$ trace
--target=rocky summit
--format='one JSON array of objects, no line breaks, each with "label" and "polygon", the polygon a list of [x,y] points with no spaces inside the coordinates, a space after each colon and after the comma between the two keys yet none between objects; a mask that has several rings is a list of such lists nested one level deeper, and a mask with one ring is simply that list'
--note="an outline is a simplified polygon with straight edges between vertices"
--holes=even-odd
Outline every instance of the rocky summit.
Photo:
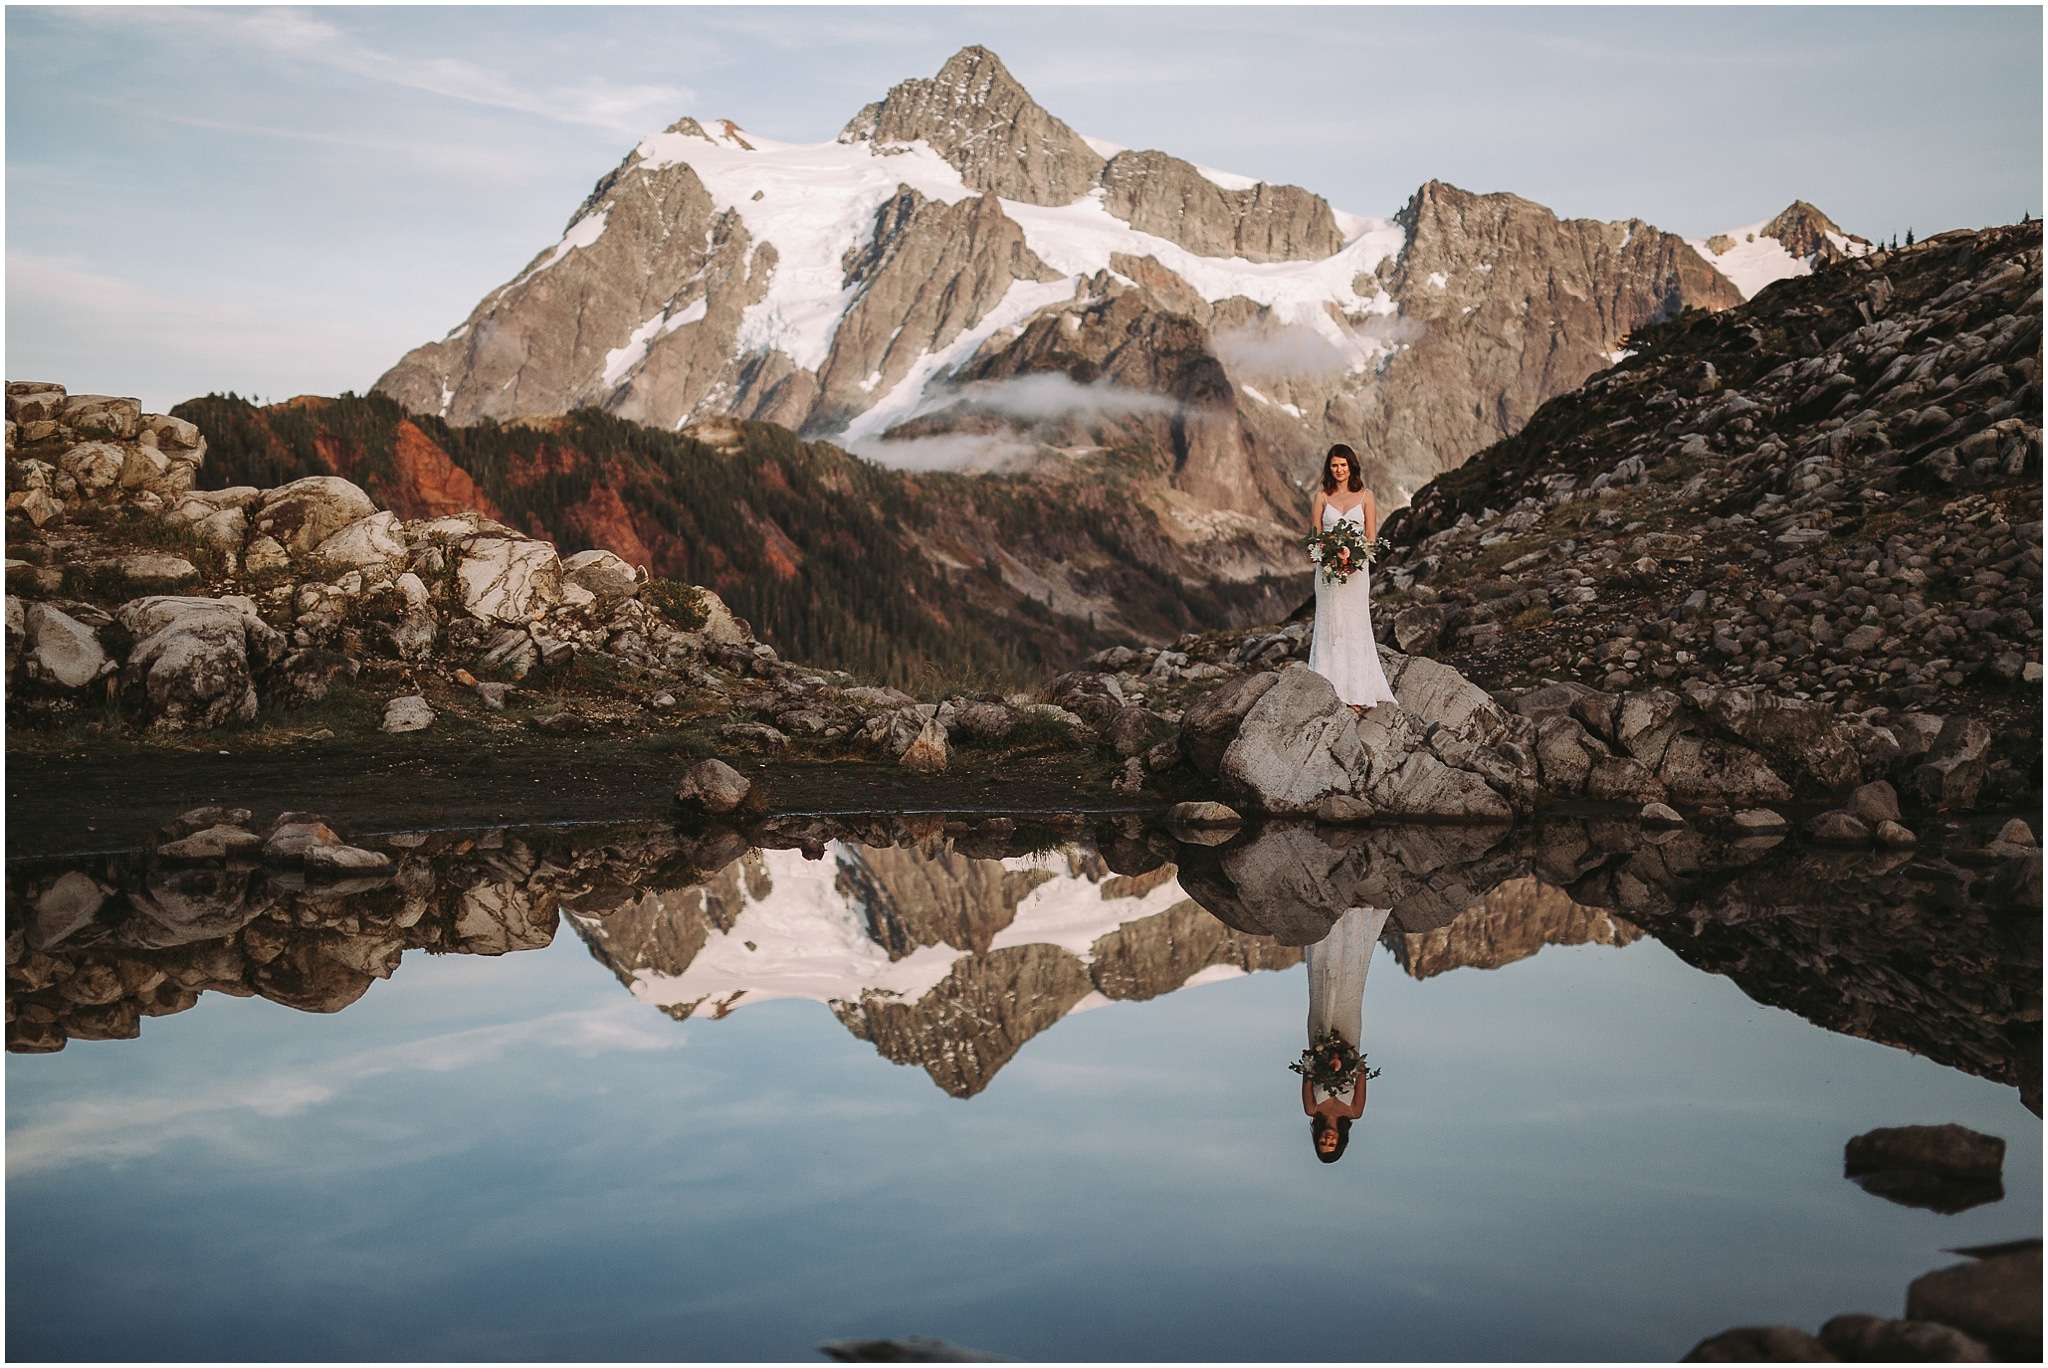
[{"label": "rocky summit", "polygon": [[1567,220],[1512,194],[1475,194],[1432,180],[1387,219],[1340,212],[1308,188],[1275,185],[1081,135],[1037,103],[991,51],[973,46],[858,112],[833,142],[793,146],[756,137],[728,121],[685,117],[639,143],[574,212],[565,231],[443,338],[410,351],[376,385],[411,410],[462,425],[595,407],[664,429],[726,416],[772,421],[897,466],[1090,470],[1107,460],[1136,470],[1151,497],[1293,524],[1320,453],[1335,440],[1356,445],[1388,505],[1522,424],[1543,403],[1609,366],[1630,333],[1691,308],[1730,308],[1770,282],[1868,249],[1804,202],[1753,225],[1692,243],[1643,222]]}]

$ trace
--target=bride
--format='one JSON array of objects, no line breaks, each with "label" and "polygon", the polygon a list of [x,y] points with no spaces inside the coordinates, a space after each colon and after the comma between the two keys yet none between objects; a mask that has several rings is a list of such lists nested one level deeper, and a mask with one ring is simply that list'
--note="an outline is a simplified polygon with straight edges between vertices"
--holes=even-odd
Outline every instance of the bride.
[{"label": "bride", "polygon": [[[1340,700],[1358,712],[1396,699],[1381,665],[1373,633],[1370,612],[1369,566],[1360,564],[1343,583],[1328,583],[1320,572],[1316,576],[1316,607],[1309,666],[1330,680]],[[1369,545],[1377,535],[1378,521],[1374,493],[1364,485],[1360,464],[1350,446],[1340,444],[1330,447],[1312,509],[1316,532],[1325,531],[1347,518],[1359,528],[1363,542]]]},{"label": "bride", "polygon": [[[1372,954],[1391,912],[1362,906],[1347,910],[1324,939],[1305,948],[1310,1003],[1307,1030],[1312,1047],[1333,1031],[1356,1050],[1362,1031],[1362,996]],[[1349,1097],[1327,1094],[1305,1076],[1302,1083],[1302,1108],[1309,1118],[1312,1143],[1320,1162],[1336,1163],[1348,1145],[1352,1122],[1363,1114],[1367,1092],[1367,1077],[1362,1069]]]}]

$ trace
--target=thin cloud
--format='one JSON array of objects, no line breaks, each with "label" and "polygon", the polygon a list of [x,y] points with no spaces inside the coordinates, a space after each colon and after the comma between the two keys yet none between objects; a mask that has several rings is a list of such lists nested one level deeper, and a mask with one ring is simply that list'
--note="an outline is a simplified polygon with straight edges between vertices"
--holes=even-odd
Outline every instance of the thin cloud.
[{"label": "thin cloud", "polygon": [[664,124],[694,101],[694,92],[674,85],[617,85],[598,75],[568,86],[539,87],[459,58],[413,57],[380,51],[363,43],[335,25],[294,10],[222,11],[165,7],[120,12],[125,21],[140,19],[201,29],[215,37],[279,57],[308,62],[355,76],[460,101],[517,111],[560,122],[601,128],[637,138]]},{"label": "thin cloud", "polygon": [[310,1065],[295,1064],[252,1079],[225,1080],[208,1089],[112,1101],[97,1096],[60,1102],[39,1109],[8,1132],[6,1162],[10,1178],[85,1163],[115,1163],[156,1153],[175,1143],[203,1142],[254,1161],[276,1160],[250,1132],[250,1120],[292,1118],[345,1097],[361,1084],[389,1074],[465,1070],[517,1050],[564,1049],[585,1057],[621,1050],[660,1051],[680,1048],[686,1037],[648,1019],[638,1002],[622,1001],[591,1009],[558,1013],[512,1024],[477,1028],[369,1050]]},{"label": "thin cloud", "polygon": [[380,136],[372,134],[309,130],[201,117],[158,111],[152,116],[160,122],[228,133],[376,153],[396,158],[427,171],[493,183],[528,184],[534,177],[534,159],[530,149],[467,145]]},{"label": "thin cloud", "polygon": [[1089,419],[1137,413],[1170,414],[1180,407],[1171,397],[1119,388],[1107,383],[1084,385],[1059,372],[1047,372],[966,385],[946,396],[949,402],[964,402],[978,409],[1029,423],[1070,418]]}]

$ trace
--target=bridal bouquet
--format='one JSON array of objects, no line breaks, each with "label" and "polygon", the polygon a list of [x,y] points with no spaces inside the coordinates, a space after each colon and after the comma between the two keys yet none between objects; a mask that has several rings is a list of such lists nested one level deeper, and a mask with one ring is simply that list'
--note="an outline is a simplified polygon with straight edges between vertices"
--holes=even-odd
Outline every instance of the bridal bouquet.
[{"label": "bridal bouquet", "polygon": [[1330,1095],[1348,1095],[1362,1073],[1367,1082],[1381,1074],[1382,1070],[1366,1068],[1365,1057],[1333,1030],[1316,1039],[1311,1049],[1304,1050],[1299,1061],[1289,1065],[1290,1070],[1301,1074],[1315,1087]]},{"label": "bridal bouquet", "polygon": [[1332,527],[1304,538],[1302,544],[1312,559],[1320,565],[1324,583],[1345,583],[1352,573],[1392,548],[1385,538],[1380,538],[1368,543],[1363,540],[1356,526],[1347,519],[1341,519]]}]

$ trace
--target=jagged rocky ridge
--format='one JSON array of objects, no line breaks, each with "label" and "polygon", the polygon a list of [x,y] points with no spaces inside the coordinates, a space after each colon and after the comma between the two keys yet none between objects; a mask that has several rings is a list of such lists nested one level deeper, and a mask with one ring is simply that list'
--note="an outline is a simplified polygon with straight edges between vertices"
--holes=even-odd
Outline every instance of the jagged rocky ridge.
[{"label": "jagged rocky ridge", "polygon": [[1565,221],[1521,198],[1425,184],[1391,222],[1338,213],[1317,195],[1085,139],[1033,101],[990,51],[975,46],[953,56],[933,79],[904,81],[853,118],[835,143],[803,148],[755,139],[729,122],[686,118],[642,143],[595,187],[558,242],[484,300],[449,337],[413,350],[377,383],[409,408],[462,424],[593,406],[666,428],[721,414],[768,420],[899,462],[1074,464],[1114,452],[1146,473],[1154,489],[1213,508],[1292,521],[1304,501],[1300,485],[1329,441],[1357,444],[1389,503],[1517,427],[1543,402],[1605,366],[1629,332],[1689,307],[1726,308],[1745,294],[1712,263],[1739,258],[1749,288],[1864,246],[1800,203],[1718,253],[1640,222]]},{"label": "jagged rocky ridge", "polygon": [[1381,639],[1441,658],[1491,689],[1561,679],[1615,692],[1656,684],[1754,687],[1850,712],[1965,711],[2003,729],[2017,764],[2037,749],[2041,658],[2040,231],[2038,223],[1943,236],[1783,282],[1740,309],[1676,320],[1639,338],[1640,354],[1543,409],[1523,432],[1423,490],[1385,529],[1398,548],[1375,587]]},{"label": "jagged rocky ridge", "polygon": [[[316,815],[207,808],[182,815],[140,853],[11,862],[7,892],[9,1049],[27,1052],[138,1034],[142,1017],[187,1010],[207,991],[260,995],[304,1011],[339,1011],[398,968],[406,950],[496,955],[550,944],[561,916],[636,996],[675,1017],[716,1016],[783,995],[819,999],[888,1058],[925,1068],[939,1086],[961,1097],[980,1091],[1029,1039],[1087,1000],[1141,1000],[1242,973],[1288,967],[1352,905],[1390,906],[1386,943],[1418,979],[1463,966],[1497,968],[1549,944],[1626,943],[1649,933],[1694,964],[1831,1030],[1871,1038],[2016,1087],[2039,1110],[2039,852],[1962,830],[1942,852],[1919,855],[1825,851],[1790,839],[1646,829],[1629,820],[1573,818],[1520,827],[1408,827],[1363,831],[1278,823],[1210,845],[1132,822],[1021,827],[1011,819],[774,817],[746,825],[405,832],[345,838]],[[2031,866],[2032,902],[2006,871]]]}]

